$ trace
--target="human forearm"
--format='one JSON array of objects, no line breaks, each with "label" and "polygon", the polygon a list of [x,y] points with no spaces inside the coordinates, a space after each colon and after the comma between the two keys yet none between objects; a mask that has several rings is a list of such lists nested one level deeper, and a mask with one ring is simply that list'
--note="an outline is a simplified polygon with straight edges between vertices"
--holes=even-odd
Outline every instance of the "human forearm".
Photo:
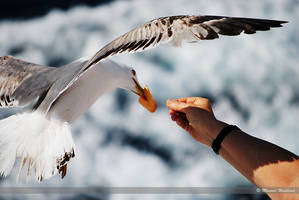
[{"label": "human forearm", "polygon": [[245,133],[241,131],[234,131],[226,137],[221,146],[220,153],[222,157],[239,171],[249,180],[253,183],[259,186],[268,187],[288,187],[292,182],[295,176],[299,169],[299,165],[297,160],[298,156],[278,146],[263,140],[256,138]]}]

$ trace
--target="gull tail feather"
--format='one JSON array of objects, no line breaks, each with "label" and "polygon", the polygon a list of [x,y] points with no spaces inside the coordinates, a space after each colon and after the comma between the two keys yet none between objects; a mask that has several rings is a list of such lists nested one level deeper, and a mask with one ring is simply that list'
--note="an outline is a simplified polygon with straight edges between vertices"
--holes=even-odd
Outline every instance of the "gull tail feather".
[{"label": "gull tail feather", "polygon": [[60,173],[62,178],[66,175],[67,163],[74,156],[74,144],[71,133],[69,124],[65,122],[62,122],[56,119],[49,119],[43,114],[36,111],[34,112],[29,112],[13,115],[0,121],[0,175],[5,176],[9,175],[15,164],[16,158],[21,158],[20,169],[17,177],[17,181],[20,173],[24,167],[28,167],[27,172],[27,176],[31,176],[31,172],[34,168],[36,180],[41,181]]}]

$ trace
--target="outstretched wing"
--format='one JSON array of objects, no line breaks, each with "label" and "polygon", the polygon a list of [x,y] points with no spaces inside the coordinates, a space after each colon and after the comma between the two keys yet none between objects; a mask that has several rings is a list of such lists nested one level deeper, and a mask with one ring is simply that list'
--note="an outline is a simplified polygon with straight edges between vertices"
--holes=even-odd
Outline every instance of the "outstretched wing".
[{"label": "outstretched wing", "polygon": [[[17,59],[11,56],[4,56],[0,58],[0,107],[25,106],[30,103],[37,99],[45,90],[43,86],[51,84],[45,83],[39,83],[37,79],[32,79],[37,75],[41,74],[54,68],[51,67],[47,67],[27,62]],[[29,82],[31,87],[26,87],[26,91],[20,90],[18,91],[19,87],[20,89],[24,83],[24,82],[28,84]]]},{"label": "outstretched wing", "polygon": [[208,40],[218,38],[219,34],[224,35],[238,35],[243,32],[247,34],[251,34],[257,31],[264,31],[268,30],[272,27],[281,27],[281,25],[287,21],[281,21],[261,19],[241,18],[217,16],[172,16],[170,17],[164,17],[156,19],[136,28],[112,41],[101,49],[88,61],[78,61],[57,69],[49,67],[43,67],[35,64],[29,63],[10,57],[0,57],[0,107],[9,106],[22,106],[26,105],[42,95],[46,95],[42,104],[40,107],[47,111],[54,101],[75,81],[89,68],[103,59],[113,55],[125,52],[133,52],[142,51],[156,46],[162,43],[170,42],[179,46],[183,40],[190,42],[195,42],[199,40]]},{"label": "outstretched wing", "polygon": [[182,41],[184,40],[188,42],[195,42],[199,40],[211,40],[219,37],[219,34],[232,36],[241,34],[243,32],[247,34],[252,34],[258,31],[266,31],[273,27],[281,27],[281,24],[288,22],[282,21],[260,19],[217,16],[216,16],[173,16],[169,17],[164,17],[153,20],[139,27],[138,27],[119,37],[102,48],[92,57],[82,70],[84,71],[94,64],[107,57],[124,52],[133,52],[142,51],[156,46],[162,43],[170,42],[180,47]]}]

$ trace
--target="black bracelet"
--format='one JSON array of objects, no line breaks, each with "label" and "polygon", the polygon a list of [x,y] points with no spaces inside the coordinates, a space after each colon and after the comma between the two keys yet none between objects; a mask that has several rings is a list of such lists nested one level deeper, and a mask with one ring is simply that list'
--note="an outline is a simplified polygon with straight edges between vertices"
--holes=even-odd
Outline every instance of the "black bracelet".
[{"label": "black bracelet", "polygon": [[213,151],[217,154],[219,154],[219,151],[221,147],[221,144],[225,137],[234,130],[240,130],[237,126],[233,125],[229,125],[225,127],[219,132],[219,133],[213,142],[211,148],[212,146]]}]

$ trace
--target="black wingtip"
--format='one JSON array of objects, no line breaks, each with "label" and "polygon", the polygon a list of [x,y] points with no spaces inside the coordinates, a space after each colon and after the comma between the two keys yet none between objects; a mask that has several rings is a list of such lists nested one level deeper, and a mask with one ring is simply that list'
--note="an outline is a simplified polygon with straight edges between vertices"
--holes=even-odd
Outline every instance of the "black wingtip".
[{"label": "black wingtip", "polygon": [[284,23],[285,24],[290,22],[288,21],[274,20],[273,20],[274,23],[273,23],[271,27],[282,27]]}]

